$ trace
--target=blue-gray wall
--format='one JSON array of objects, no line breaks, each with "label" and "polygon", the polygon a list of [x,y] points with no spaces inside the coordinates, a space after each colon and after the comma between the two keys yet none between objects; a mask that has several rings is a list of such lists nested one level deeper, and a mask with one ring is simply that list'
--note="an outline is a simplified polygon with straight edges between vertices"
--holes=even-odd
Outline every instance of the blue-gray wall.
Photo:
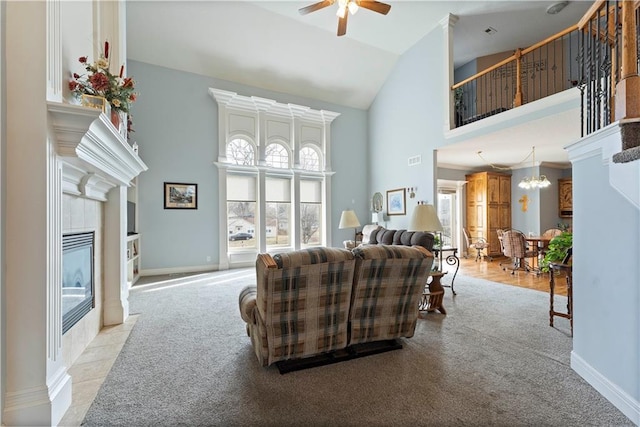
[{"label": "blue-gray wall", "polygon": [[[367,185],[368,158],[367,137],[367,115],[365,111],[269,91],[130,60],[127,67],[137,83],[136,88],[140,95],[132,110],[135,131],[131,138],[139,144],[139,154],[150,169],[140,176],[138,184],[139,204],[139,231],[142,235],[141,252],[142,270],[203,267],[209,264],[215,269],[220,255],[218,244],[219,204],[225,202],[218,199],[218,171],[214,163],[218,155],[218,114],[216,101],[207,93],[210,87],[233,91],[242,95],[270,98],[283,103],[292,103],[341,113],[332,123],[332,165],[334,172],[331,196],[332,241],[334,246],[352,237],[353,230],[339,230],[337,226],[342,209],[354,208],[362,224],[370,222],[369,195]],[[163,184],[165,182],[198,183],[198,210],[164,210],[163,205]],[[212,261],[205,261],[209,255]]]},{"label": "blue-gray wall", "polygon": [[[574,333],[571,366],[640,426],[640,263],[640,247],[637,240],[640,235],[640,216],[638,207],[617,192],[610,183],[610,168],[623,168],[604,161],[600,151],[581,141],[584,148],[577,147],[573,163],[574,249],[573,263]],[[620,148],[620,133],[609,136],[614,141],[604,143]],[[624,179],[638,180],[638,166],[633,172]]]},{"label": "blue-gray wall", "polygon": [[459,67],[454,70],[454,83],[462,82],[461,81],[470,77],[478,72],[477,65],[477,60],[475,59]]},{"label": "blue-gray wall", "polygon": [[[559,223],[571,225],[571,219],[560,218],[558,204],[558,179],[562,178],[571,177],[571,169],[560,169],[541,166],[534,169],[530,167],[512,170],[512,227],[527,233],[532,232],[536,234],[543,233],[546,229],[557,228]],[[541,190],[525,190],[518,187],[518,183],[525,177],[545,175],[551,183],[551,186]],[[522,211],[522,205],[520,201],[525,194],[528,198],[527,212]]]},{"label": "blue-gray wall", "polygon": [[[434,203],[434,149],[443,144],[442,128],[444,123],[443,98],[442,86],[446,84],[442,71],[442,64],[433,58],[444,58],[443,31],[439,28],[430,33],[402,56],[377,96],[369,111],[370,165],[370,193],[379,191],[386,195],[385,191],[405,187],[419,187],[415,199],[407,199],[407,215],[387,217],[387,228],[407,228],[410,216],[418,200]],[[419,165],[408,166],[408,158],[420,154],[422,161]]]}]

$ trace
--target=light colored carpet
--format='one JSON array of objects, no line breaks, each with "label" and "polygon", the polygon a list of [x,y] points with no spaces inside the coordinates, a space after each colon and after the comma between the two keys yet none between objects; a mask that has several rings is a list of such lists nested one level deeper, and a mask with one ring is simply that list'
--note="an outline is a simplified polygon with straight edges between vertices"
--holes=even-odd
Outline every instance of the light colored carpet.
[{"label": "light colored carpet", "polygon": [[242,287],[255,281],[253,268],[152,281],[146,277],[132,289],[130,300],[131,312],[140,314],[138,321],[84,420],[86,426],[395,426],[415,425],[436,426],[615,426],[634,425],[569,367],[571,344],[568,320],[558,319],[556,328],[548,327],[548,294],[462,276],[456,279],[457,297],[446,291],[445,306],[449,315],[431,313],[418,323],[415,337],[403,341],[403,349],[335,364],[280,375],[276,367],[262,368],[257,362],[238,310],[237,296]]}]

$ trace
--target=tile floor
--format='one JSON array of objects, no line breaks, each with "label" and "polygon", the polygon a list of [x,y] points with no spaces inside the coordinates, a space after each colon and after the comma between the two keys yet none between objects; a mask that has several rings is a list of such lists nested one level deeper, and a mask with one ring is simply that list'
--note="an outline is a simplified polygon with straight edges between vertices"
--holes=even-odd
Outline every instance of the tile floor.
[{"label": "tile floor", "polygon": [[70,427],[80,426],[89,408],[92,403],[137,320],[138,315],[130,315],[124,324],[104,327],[78,358],[68,371],[72,379],[72,403],[60,422],[59,426]]}]

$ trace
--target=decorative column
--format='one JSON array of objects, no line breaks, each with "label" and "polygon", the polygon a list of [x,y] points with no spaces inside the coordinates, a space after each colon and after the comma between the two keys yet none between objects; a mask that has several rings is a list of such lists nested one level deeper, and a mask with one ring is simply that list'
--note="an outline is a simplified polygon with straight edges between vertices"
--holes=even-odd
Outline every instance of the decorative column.
[{"label": "decorative column", "polygon": [[3,360],[2,372],[4,400],[2,425],[57,425],[71,403],[71,379],[66,370],[61,352],[62,321],[61,310],[61,231],[62,220],[61,201],[61,170],[56,158],[56,144],[49,134],[46,96],[56,97],[60,86],[47,62],[59,51],[57,20],[59,1],[45,2],[6,2],[6,38],[15,42],[6,44],[6,80],[12,83],[6,87],[6,99],[11,108],[6,110],[6,176],[10,177],[11,185],[6,186],[5,224],[4,293],[3,297],[8,302],[4,313],[2,350]]},{"label": "decorative column", "polygon": [[453,29],[459,18],[449,13],[446,17],[439,21],[443,29],[444,49],[445,55],[442,63],[444,67],[445,84],[443,86],[444,91],[445,111],[449,112],[445,116],[444,129],[445,133],[455,127],[455,112],[453,95],[451,88],[454,83],[453,39]]},{"label": "decorative column", "polygon": [[105,231],[103,239],[104,243],[104,302],[103,311],[104,325],[115,325],[123,323],[129,317],[129,312],[126,262],[122,262],[126,259],[126,237],[127,233],[126,220],[127,187],[120,185],[109,191],[105,205],[104,225]]}]

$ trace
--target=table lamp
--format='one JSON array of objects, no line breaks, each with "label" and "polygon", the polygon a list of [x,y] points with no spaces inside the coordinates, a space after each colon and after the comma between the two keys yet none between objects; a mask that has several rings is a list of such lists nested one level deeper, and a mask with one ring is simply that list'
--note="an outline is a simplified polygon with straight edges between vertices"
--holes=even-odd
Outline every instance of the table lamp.
[{"label": "table lamp", "polygon": [[[422,202],[418,202],[413,212],[409,226],[408,231],[414,231],[433,232],[438,238],[439,245],[442,245],[442,237],[441,232],[443,231],[443,227],[437,215],[436,209],[433,205]],[[434,267],[438,270],[441,263],[442,250],[439,251],[439,265]]]},{"label": "table lamp", "polygon": [[358,218],[353,210],[346,210],[342,211],[339,225],[339,229],[354,228],[354,245],[357,240],[357,229],[360,225]]}]

